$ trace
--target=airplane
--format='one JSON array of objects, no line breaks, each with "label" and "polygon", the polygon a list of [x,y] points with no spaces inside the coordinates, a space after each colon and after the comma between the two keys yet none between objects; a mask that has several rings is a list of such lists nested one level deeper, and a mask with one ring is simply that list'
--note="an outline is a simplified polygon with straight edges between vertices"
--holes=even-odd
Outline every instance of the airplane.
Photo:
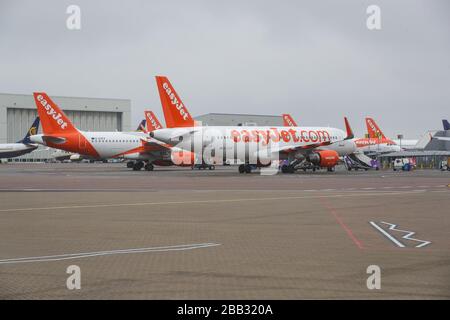
[{"label": "airplane", "polygon": [[[332,150],[336,151],[339,155],[341,157],[347,156],[355,152],[357,148],[355,143],[352,138],[352,140],[345,140],[330,144],[330,145],[322,147],[318,147],[317,150]],[[284,126],[289,127],[297,127],[297,124],[290,114],[283,114],[282,117]],[[298,169],[303,169],[305,172],[307,169],[311,169],[314,171],[320,167],[309,162],[305,159],[302,163],[297,166]],[[333,167],[327,167],[328,171],[333,171]]]},{"label": "airplane", "polygon": [[88,159],[101,160],[112,158],[121,158],[131,160],[137,160],[132,169],[138,171],[144,167],[148,172],[154,169],[153,164],[155,160],[160,159],[160,150],[171,149],[171,157],[177,160],[181,156],[186,156],[187,152],[171,148],[153,139],[149,139],[147,133],[143,132],[91,132],[78,130],[64,113],[50,98],[45,92],[35,92],[34,97],[38,112],[40,116],[42,124],[43,134],[33,135],[29,138],[32,142],[82,155]]},{"label": "airplane", "polygon": [[272,162],[280,159],[288,161],[280,167],[283,173],[293,173],[297,165],[305,159],[322,167],[334,167],[339,160],[339,154],[334,150],[317,150],[318,147],[326,146],[346,140],[351,140],[354,136],[347,119],[345,117],[346,132],[340,129],[327,127],[288,127],[228,126],[213,126],[203,127],[195,126],[195,122],[167,77],[157,75],[156,80],[164,115],[166,120],[167,128],[152,131],[149,136],[162,142],[196,154],[196,161],[223,163],[229,161],[240,161],[246,163],[239,166],[239,173],[251,173],[254,167],[261,167],[270,166]]},{"label": "airplane", "polygon": [[29,153],[38,148],[38,145],[32,143],[29,136],[36,134],[39,128],[39,117],[37,117],[32,124],[24,138],[16,143],[12,143],[0,144],[0,159],[5,158],[12,158],[24,155]]},{"label": "airplane", "polygon": [[[68,160],[77,162],[86,159],[86,157],[78,153],[68,152],[60,149],[56,149],[51,155],[52,158],[57,161],[68,161]],[[139,124],[135,131],[139,132],[146,132],[146,121],[144,118]],[[127,166],[128,168],[132,168],[132,166]],[[134,162],[131,163],[134,165]]]},{"label": "airplane", "polygon": [[366,154],[377,154],[394,152],[401,151],[400,146],[392,140],[385,137],[385,136],[374,120],[371,118],[366,118],[366,124],[368,132],[367,137],[363,138],[358,138],[354,139],[358,149],[358,151],[362,152]]},{"label": "airplane", "polygon": [[[29,138],[32,142],[82,155],[84,158],[92,160],[103,160],[115,158],[130,160],[134,160],[133,170],[138,171],[144,168],[148,171],[152,171],[155,165],[168,165],[191,166],[192,159],[194,155],[182,150],[170,146],[150,138],[146,132],[96,132],[82,131],[76,128],[64,113],[50,98],[45,92],[35,92],[34,97],[38,112],[41,118],[43,134],[33,135]],[[185,159],[191,159],[187,164]]]},{"label": "airplane", "polygon": [[444,119],[442,120],[444,131],[450,130],[450,123],[448,122],[449,121]]},{"label": "airplane", "polygon": [[[376,139],[371,141],[377,145],[377,151],[379,153],[392,152],[407,149],[412,149],[416,147],[418,140],[396,139],[388,139],[383,133],[373,118],[368,117],[364,120],[366,120],[366,126],[368,131],[369,139]],[[378,148],[380,145],[383,150],[379,152]],[[398,147],[393,146],[397,145]]]}]

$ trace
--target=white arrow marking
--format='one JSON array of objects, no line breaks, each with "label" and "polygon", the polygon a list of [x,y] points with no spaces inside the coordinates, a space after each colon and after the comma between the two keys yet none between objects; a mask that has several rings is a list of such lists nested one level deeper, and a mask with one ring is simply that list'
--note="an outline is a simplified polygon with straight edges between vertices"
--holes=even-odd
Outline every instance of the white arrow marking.
[{"label": "white arrow marking", "polygon": [[411,236],[415,234],[415,232],[406,230],[396,229],[397,225],[382,221],[381,223],[391,226],[389,228],[389,230],[407,233],[401,238],[414,241],[421,243],[419,245],[415,246],[416,248],[423,247],[431,243],[430,241],[423,240],[412,238]]}]

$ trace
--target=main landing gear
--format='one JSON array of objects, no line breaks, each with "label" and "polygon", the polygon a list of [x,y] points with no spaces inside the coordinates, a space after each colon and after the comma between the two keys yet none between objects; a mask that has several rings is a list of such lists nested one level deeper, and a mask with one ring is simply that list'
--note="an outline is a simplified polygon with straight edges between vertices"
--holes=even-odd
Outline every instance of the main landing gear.
[{"label": "main landing gear", "polygon": [[282,173],[294,173],[295,171],[295,166],[293,165],[282,165],[281,170]]},{"label": "main landing gear", "polygon": [[139,171],[143,168],[147,171],[153,171],[154,169],[154,168],[153,164],[147,161],[148,162],[138,161],[131,161],[127,162],[127,168],[132,168],[134,172],[135,171]]},{"label": "main landing gear", "polygon": [[154,170],[154,166],[149,162],[147,162],[144,167],[146,171],[152,171]]},{"label": "main landing gear", "polygon": [[245,173],[251,173],[252,169],[252,166],[248,164],[241,164],[238,169],[240,174]]},{"label": "main landing gear", "polygon": [[136,161],[133,165],[133,171],[139,171],[144,167],[144,163],[141,161]]}]

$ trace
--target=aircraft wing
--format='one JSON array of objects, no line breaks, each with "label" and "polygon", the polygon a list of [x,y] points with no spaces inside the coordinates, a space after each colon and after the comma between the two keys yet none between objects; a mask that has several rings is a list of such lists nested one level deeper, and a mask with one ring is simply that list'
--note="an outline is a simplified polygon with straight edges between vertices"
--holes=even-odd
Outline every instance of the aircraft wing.
[{"label": "aircraft wing", "polygon": [[331,143],[330,141],[326,141],[326,142],[310,144],[308,145],[300,145],[296,146],[294,145],[286,146],[278,148],[271,148],[272,152],[286,153],[287,154],[293,152],[301,151],[305,151],[305,152],[316,148],[319,147],[330,145]]},{"label": "aircraft wing", "polygon": [[450,137],[441,137],[433,136],[432,139],[435,139],[443,141],[450,141]]}]

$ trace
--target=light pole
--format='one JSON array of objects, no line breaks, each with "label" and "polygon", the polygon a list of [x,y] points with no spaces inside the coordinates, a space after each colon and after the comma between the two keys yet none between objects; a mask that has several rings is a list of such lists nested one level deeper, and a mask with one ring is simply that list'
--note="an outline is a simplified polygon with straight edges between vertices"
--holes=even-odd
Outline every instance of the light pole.
[{"label": "light pole", "polygon": [[400,145],[401,150],[402,148],[402,144],[403,134],[398,134],[397,137],[399,141]]}]

